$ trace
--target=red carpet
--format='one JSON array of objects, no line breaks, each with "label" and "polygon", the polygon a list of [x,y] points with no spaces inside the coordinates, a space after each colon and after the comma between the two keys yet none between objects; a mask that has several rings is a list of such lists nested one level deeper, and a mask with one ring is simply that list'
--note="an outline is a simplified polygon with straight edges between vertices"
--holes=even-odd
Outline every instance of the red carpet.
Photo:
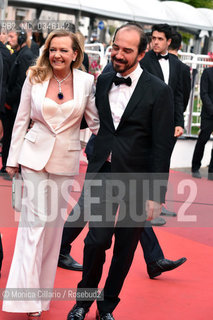
[{"label": "red carpet", "polygon": [[[188,259],[184,265],[177,269],[163,274],[155,280],[150,280],[147,275],[141,247],[137,248],[134,261],[120,296],[121,301],[114,313],[115,320],[136,320],[140,319],[159,320],[213,320],[213,277],[212,273],[213,257],[213,247],[212,224],[213,204],[212,191],[213,182],[205,179],[195,180],[185,173],[172,171],[170,178],[174,189],[173,196],[168,192],[167,199],[168,208],[173,209],[178,212],[184,203],[188,203],[189,190],[186,189],[184,194],[178,193],[178,187],[183,180],[192,181],[192,185],[196,184],[197,190],[193,202],[185,211],[185,215],[196,215],[197,222],[181,222],[176,218],[167,218],[167,224],[163,227],[154,228],[164,251],[165,256],[170,259],[177,259],[184,256]],[[1,231],[3,235],[4,257],[0,282],[0,288],[5,288],[7,278],[12,257],[16,233],[14,225],[14,213],[11,207],[11,182],[0,178],[0,194],[1,212],[0,219]],[[42,319],[50,320],[66,319],[67,314],[73,305],[75,300],[65,301],[60,300],[52,302],[50,311],[44,313]],[[71,288],[75,289],[81,277],[81,273],[58,268],[55,283],[55,288]],[[86,234],[86,228],[73,245],[72,254],[78,262],[82,262],[83,250],[83,240]],[[18,314],[10,314],[0,311],[0,320],[17,320],[26,319],[26,315]],[[111,258],[112,250],[109,250],[100,287],[103,286]],[[95,303],[85,319],[89,320],[95,319]],[[81,170],[85,172],[85,166],[81,166]]]}]

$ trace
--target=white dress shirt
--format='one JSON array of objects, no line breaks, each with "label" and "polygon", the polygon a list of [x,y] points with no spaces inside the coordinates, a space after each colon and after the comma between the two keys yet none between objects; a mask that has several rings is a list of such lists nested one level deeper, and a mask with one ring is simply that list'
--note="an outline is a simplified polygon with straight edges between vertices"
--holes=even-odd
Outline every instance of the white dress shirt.
[{"label": "white dress shirt", "polygon": [[[169,59],[167,59],[161,58],[163,59],[159,59],[159,61],[163,74],[165,83],[168,84],[169,80]],[[169,53],[167,52],[165,55],[166,55]],[[162,56],[164,56],[163,54]]]},{"label": "white dress shirt", "polygon": [[[115,129],[117,129],[124,111],[131,97],[139,79],[142,73],[142,69],[138,63],[137,67],[134,71],[124,78],[126,78],[130,77],[132,81],[132,82],[131,86],[127,86],[126,84],[122,84],[117,86],[113,83],[112,87],[109,93],[109,100],[111,111],[113,121]],[[121,76],[118,72],[116,76],[121,77]]]},{"label": "white dress shirt", "polygon": [[[139,79],[143,71],[138,62],[138,65],[136,69],[131,73],[125,77],[123,78],[127,78],[130,77],[132,81],[132,82],[131,86],[127,86],[126,84],[121,84],[117,86],[113,83],[113,84],[109,93],[109,100],[113,123],[116,130],[120,122],[122,116],[131,97]],[[111,152],[107,160],[107,161],[111,162]],[[115,74],[119,77],[122,77],[120,73]]]}]

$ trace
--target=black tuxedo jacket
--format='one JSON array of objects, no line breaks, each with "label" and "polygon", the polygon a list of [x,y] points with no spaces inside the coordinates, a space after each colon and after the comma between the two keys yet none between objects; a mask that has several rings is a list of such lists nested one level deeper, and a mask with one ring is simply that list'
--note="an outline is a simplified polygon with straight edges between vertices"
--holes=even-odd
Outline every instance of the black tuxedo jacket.
[{"label": "black tuxedo jacket", "polygon": [[191,89],[191,78],[190,67],[184,63],[182,61],[178,60],[181,64],[182,74],[182,81],[183,93],[184,107],[184,111],[186,110],[188,103],[190,95]]},{"label": "black tuxedo jacket", "polygon": [[0,97],[0,111],[4,113],[5,113],[5,106],[6,94],[6,90],[8,83],[10,71],[11,63],[11,56],[9,51],[5,45],[0,41],[0,51],[2,56],[3,62],[3,74],[2,85],[2,89]]},{"label": "black tuxedo jacket", "polygon": [[202,120],[208,119],[209,120],[213,120],[213,68],[211,67],[209,67],[204,70],[201,77],[200,88],[200,94],[202,102],[202,107],[201,116]]},{"label": "black tuxedo jacket", "polygon": [[182,81],[183,93],[184,107],[184,111],[186,110],[188,103],[190,95],[191,89],[191,78],[190,67],[184,63],[182,61],[178,60],[181,64],[182,74]]},{"label": "black tuxedo jacket", "polygon": [[22,87],[24,83],[26,77],[26,73],[33,61],[33,55],[32,51],[27,47],[29,46],[25,46],[18,51],[19,52],[13,53],[11,57],[13,60],[13,54],[15,59],[14,60],[11,67],[8,84],[6,96],[6,103],[10,106],[12,107],[12,112],[17,113],[18,108],[20,101]]},{"label": "black tuxedo jacket", "polygon": [[180,64],[181,70],[181,80],[183,96],[184,108],[184,112],[186,109],[188,104],[189,96],[190,98],[191,86],[191,78],[190,67],[184,63],[180,60],[179,59],[176,55],[172,54],[170,55],[175,58]]},{"label": "black tuxedo jacket", "polygon": [[[144,173],[150,172],[155,173],[166,173],[168,176],[171,154],[173,147],[174,140],[173,136],[174,132],[174,117],[172,91],[165,83],[143,70],[142,74],[132,95],[124,112],[118,127],[115,130],[111,113],[108,94],[112,85],[113,78],[115,73],[113,72],[102,74],[98,77],[96,88],[96,105],[98,109],[100,120],[100,128],[95,140],[93,153],[89,162],[87,173],[98,172],[108,158],[109,154],[112,153],[111,164],[111,172]],[[161,201],[164,202],[165,192]]]},{"label": "black tuxedo jacket", "polygon": [[[184,110],[183,97],[181,77],[181,66],[178,60],[173,57],[173,55],[169,54],[169,65],[170,69],[169,74],[169,82],[168,84],[172,89],[174,97],[174,122],[175,126],[179,126],[184,127],[184,119],[183,114]],[[140,62],[141,66],[147,70],[149,72],[164,81],[164,78],[162,70],[160,64],[154,51],[152,50],[148,52],[147,52],[144,57]]]}]

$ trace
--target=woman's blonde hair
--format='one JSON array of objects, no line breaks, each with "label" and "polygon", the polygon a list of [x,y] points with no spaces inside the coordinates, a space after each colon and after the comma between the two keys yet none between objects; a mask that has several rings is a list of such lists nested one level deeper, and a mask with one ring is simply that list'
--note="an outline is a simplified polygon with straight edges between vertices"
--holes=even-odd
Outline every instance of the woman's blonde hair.
[{"label": "woman's blonde hair", "polygon": [[[79,31],[78,30],[75,34],[78,40],[80,45],[83,52],[83,56],[84,54],[85,48],[84,44],[85,46],[85,38],[83,34]],[[82,63],[80,67],[78,68],[81,70],[85,72],[86,72],[86,69],[83,63],[83,60]]]},{"label": "woman's blonde hair", "polygon": [[80,45],[82,49],[83,52],[85,49],[85,38],[83,34],[79,31],[78,31],[75,33],[78,39]]},{"label": "woman's blonde hair", "polygon": [[45,42],[43,51],[42,52],[41,56],[39,56],[36,62],[36,65],[29,68],[30,72],[30,76],[29,77],[31,82],[38,83],[40,83],[52,77],[53,73],[52,67],[49,61],[49,50],[52,39],[56,37],[69,37],[72,41],[72,48],[74,52],[77,52],[77,55],[76,60],[71,63],[70,67],[71,71],[74,68],[78,68],[81,66],[83,59],[83,52],[81,48],[81,46],[78,39],[74,33],[62,29],[58,30],[55,30],[50,33],[47,38]]}]

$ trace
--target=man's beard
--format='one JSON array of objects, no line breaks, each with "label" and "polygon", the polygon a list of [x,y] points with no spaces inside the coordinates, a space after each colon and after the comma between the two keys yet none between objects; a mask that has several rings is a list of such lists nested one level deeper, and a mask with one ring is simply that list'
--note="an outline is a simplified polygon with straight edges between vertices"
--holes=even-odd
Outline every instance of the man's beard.
[{"label": "man's beard", "polygon": [[[119,73],[123,73],[127,71],[132,68],[132,67],[136,65],[137,61],[137,57],[130,66],[128,63],[128,61],[124,60],[119,60],[115,58],[112,59],[112,64],[114,71],[118,72]],[[116,61],[123,63],[122,65],[118,65],[117,66]]]}]

